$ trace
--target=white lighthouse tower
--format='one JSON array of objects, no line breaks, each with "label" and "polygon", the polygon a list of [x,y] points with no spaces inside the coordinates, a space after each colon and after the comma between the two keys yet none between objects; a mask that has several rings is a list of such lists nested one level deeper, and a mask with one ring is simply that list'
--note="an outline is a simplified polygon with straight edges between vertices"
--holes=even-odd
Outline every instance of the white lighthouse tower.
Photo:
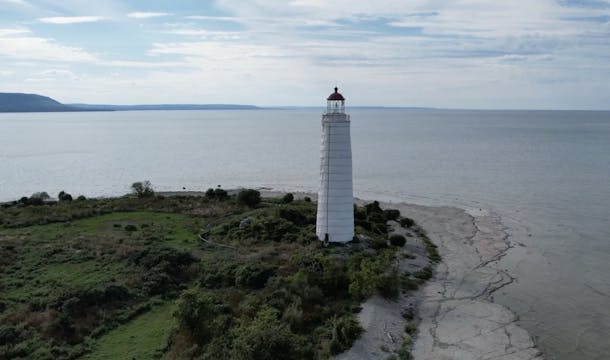
[{"label": "white lighthouse tower", "polygon": [[318,197],[316,231],[317,236],[321,241],[345,243],[351,241],[354,236],[352,166],[350,128],[350,116],[345,113],[345,99],[339,92],[336,86],[334,92],[327,99],[327,108],[322,117],[322,135],[321,150],[320,183]]}]

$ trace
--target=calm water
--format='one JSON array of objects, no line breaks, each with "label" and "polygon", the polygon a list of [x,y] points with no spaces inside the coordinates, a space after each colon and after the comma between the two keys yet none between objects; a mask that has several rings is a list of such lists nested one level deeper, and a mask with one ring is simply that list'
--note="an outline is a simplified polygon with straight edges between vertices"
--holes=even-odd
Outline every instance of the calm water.
[{"label": "calm water", "polygon": [[[373,110],[351,111],[355,192],[363,198],[398,199],[425,204],[445,204],[492,210],[501,215],[515,243],[520,243],[501,262],[519,281],[495,294],[496,299],[518,313],[524,326],[534,334],[549,359],[607,359],[610,352],[610,174],[610,112],[572,112]],[[32,114],[0,114],[0,200],[10,200],[42,190],[55,194],[64,189],[74,195],[101,196],[124,194],[133,181],[149,179],[157,190],[203,190],[221,183],[226,188],[244,186],[316,191],[319,154],[320,110],[271,111],[205,111]]]}]

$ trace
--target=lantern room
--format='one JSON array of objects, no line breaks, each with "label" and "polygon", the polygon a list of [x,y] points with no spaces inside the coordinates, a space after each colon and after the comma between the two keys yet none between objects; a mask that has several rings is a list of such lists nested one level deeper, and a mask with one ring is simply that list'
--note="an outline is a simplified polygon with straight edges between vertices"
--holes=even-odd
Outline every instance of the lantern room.
[{"label": "lantern room", "polygon": [[345,98],[338,92],[338,88],[335,86],[334,91],[327,99],[327,109],[326,114],[340,113],[345,113]]}]

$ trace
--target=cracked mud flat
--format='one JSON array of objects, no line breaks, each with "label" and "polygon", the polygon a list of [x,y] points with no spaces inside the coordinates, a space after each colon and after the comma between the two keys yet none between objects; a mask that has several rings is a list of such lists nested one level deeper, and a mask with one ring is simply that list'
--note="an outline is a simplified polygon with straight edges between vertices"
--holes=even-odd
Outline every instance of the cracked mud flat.
[{"label": "cracked mud flat", "polygon": [[516,316],[504,306],[492,302],[494,292],[511,283],[514,279],[502,269],[497,268],[497,262],[509,248],[507,235],[497,217],[483,213],[472,216],[461,209],[446,207],[431,207],[400,205],[399,209],[407,216],[414,218],[438,247],[443,260],[437,267],[435,278],[424,286],[419,293],[419,316],[421,320],[419,332],[412,351],[415,359],[458,359],[539,360],[543,358],[529,334],[516,323]]},{"label": "cracked mud flat", "polygon": [[366,331],[348,352],[340,355],[336,359],[386,359],[399,348],[405,336],[403,328],[406,322],[401,315],[402,310],[415,303],[418,308],[419,330],[411,351],[414,360],[543,360],[542,356],[528,332],[518,326],[516,316],[504,306],[493,303],[493,293],[515,280],[504,271],[496,267],[498,261],[510,247],[506,234],[498,218],[482,212],[473,216],[461,209],[449,207],[431,207],[403,204],[383,204],[388,208],[398,208],[404,216],[412,217],[427,233],[429,237],[437,246],[443,261],[436,268],[435,277],[429,281],[413,296],[402,296],[395,302],[385,300],[379,297],[374,297],[365,302],[358,318]]}]

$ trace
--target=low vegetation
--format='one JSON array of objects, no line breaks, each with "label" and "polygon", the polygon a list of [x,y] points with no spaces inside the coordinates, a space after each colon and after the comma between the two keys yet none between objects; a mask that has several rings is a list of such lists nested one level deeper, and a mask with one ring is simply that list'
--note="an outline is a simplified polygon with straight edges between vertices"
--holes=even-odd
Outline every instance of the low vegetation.
[{"label": "low vegetation", "polygon": [[377,202],[354,208],[359,240],[347,246],[325,246],[315,238],[316,204],[309,199],[299,200],[286,196],[280,199],[264,199],[257,190],[244,190],[232,196],[220,187],[208,190],[204,196],[184,196],[166,197],[156,195],[148,182],[133,187],[133,195],[120,198],[67,200],[65,191],[60,202],[12,203],[0,206],[0,359],[26,358],[35,359],[115,358],[120,354],[130,358],[205,359],[323,359],[347,350],[363,332],[356,319],[360,302],[375,293],[395,299],[404,288],[404,278],[397,271],[397,248],[404,245],[405,238],[389,237],[388,220],[402,221],[399,212],[382,210]]}]

